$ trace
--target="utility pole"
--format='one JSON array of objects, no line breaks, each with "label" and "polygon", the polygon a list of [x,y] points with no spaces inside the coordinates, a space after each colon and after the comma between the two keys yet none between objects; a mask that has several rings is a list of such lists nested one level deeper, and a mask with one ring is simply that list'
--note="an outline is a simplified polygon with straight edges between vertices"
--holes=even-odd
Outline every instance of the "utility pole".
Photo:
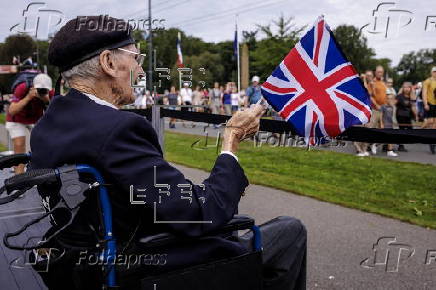
[{"label": "utility pole", "polygon": [[152,76],[153,72],[153,62],[152,64],[153,58],[153,52],[152,33],[152,19],[151,4],[151,0],[148,0],[148,24],[149,36],[148,34],[149,42],[149,54],[148,73],[148,83],[149,81],[148,87],[151,94],[153,91],[153,80]]}]

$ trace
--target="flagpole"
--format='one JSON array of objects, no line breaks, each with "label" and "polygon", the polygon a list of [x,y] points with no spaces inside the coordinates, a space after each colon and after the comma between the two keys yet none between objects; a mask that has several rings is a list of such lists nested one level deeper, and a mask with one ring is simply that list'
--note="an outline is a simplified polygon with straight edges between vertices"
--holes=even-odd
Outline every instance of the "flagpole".
[{"label": "flagpole", "polygon": [[[179,92],[181,91],[182,85],[181,74],[180,70],[178,70],[179,76]],[[178,41],[180,49],[181,51],[181,34],[179,30],[178,35]],[[179,68],[180,66],[182,64],[179,64]],[[178,57],[179,59],[179,54]]]},{"label": "flagpole", "polygon": [[179,92],[181,90],[182,86],[181,76],[181,72],[179,70]]},{"label": "flagpole", "polygon": [[238,14],[236,14],[236,28],[237,50],[237,76],[238,92],[237,92],[239,96],[239,94],[241,89],[240,86],[240,55],[239,46],[238,29],[237,22]]}]

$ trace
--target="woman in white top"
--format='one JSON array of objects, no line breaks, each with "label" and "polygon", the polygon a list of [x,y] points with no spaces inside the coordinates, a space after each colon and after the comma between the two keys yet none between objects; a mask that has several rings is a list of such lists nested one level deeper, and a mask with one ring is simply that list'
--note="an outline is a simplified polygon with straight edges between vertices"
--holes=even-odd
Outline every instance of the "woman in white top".
[{"label": "woman in white top", "polygon": [[231,108],[232,114],[239,110],[240,95],[237,91],[237,89],[233,88],[232,87],[231,96]]},{"label": "woman in white top", "polygon": [[[202,105],[202,102],[204,95],[203,91],[201,90],[199,86],[197,86],[193,93],[193,95],[192,104],[197,106]],[[193,109],[195,110],[193,111],[199,112],[201,108],[197,107]]]}]

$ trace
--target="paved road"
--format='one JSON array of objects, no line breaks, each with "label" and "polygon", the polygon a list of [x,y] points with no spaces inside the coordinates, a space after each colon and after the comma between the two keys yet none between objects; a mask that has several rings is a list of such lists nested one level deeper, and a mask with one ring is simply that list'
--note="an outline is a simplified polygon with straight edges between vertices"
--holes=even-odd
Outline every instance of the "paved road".
[{"label": "paved road", "polygon": [[[308,232],[308,289],[436,289],[436,231],[423,228],[376,215],[351,209],[282,191],[255,185],[250,185],[240,205],[240,212],[252,215],[258,223],[262,223],[276,216],[285,215],[297,217],[306,225]],[[0,277],[12,283],[12,275],[21,280],[23,284],[17,282],[18,289],[31,289],[24,286],[30,283],[38,289],[41,283],[35,274],[29,271],[9,270],[8,278],[4,276],[7,265],[16,255],[3,248],[4,253],[0,260]],[[435,164],[436,157],[427,154],[425,146],[413,145],[410,153],[401,155],[413,157],[415,161]],[[25,218],[30,213],[22,212],[20,217],[12,215],[10,206],[1,206],[0,211],[2,227],[11,227],[13,220]],[[209,175],[205,172],[176,165],[189,178],[199,183]],[[184,128],[179,125],[177,131],[181,132],[202,134],[203,127]],[[21,200],[22,208],[37,208],[39,204],[27,204],[26,199]],[[374,265],[373,260],[376,252],[380,265]],[[386,253],[390,253],[386,263],[383,263]],[[361,265],[362,261],[368,258],[368,262]]]},{"label": "paved road", "polygon": [[[336,205],[262,186],[250,185],[240,204],[240,212],[253,216],[259,224],[279,215],[287,215],[297,217],[306,225],[308,232],[308,289],[436,289],[436,231],[423,228],[376,215],[341,207]],[[0,247],[0,275],[1,289],[45,289],[37,275],[29,269],[11,269],[8,265],[19,253]],[[33,196],[29,196],[14,205],[0,205],[0,232],[15,230],[18,225],[28,221],[41,205]],[[208,174],[202,171],[175,165],[189,178],[199,184]],[[378,241],[377,252],[380,262],[390,249],[387,265],[373,265],[374,252],[373,245],[382,237],[392,237]],[[364,268],[360,263],[367,258],[371,258]],[[386,245],[395,238],[397,244]],[[5,175],[8,171],[2,171],[0,177]],[[431,262],[426,266],[426,260]],[[413,256],[409,257],[413,250]]]},{"label": "paved road", "polygon": [[[409,144],[405,145],[409,152],[399,152],[399,157],[387,157],[385,153],[381,152],[381,146],[379,146],[379,151],[376,156],[377,157],[395,159],[395,160],[413,162],[436,165],[436,155],[430,154],[428,145],[422,144]],[[204,123],[195,123],[195,128],[191,127],[192,122],[185,122],[186,126],[187,127],[183,127],[181,122],[176,124],[176,129],[168,129],[168,122],[166,122],[166,129],[170,131],[192,134],[201,135],[205,136],[204,130],[206,129],[210,136],[217,136],[218,132],[218,129],[214,129],[212,125],[210,126]],[[333,151],[346,153],[351,154],[357,153],[352,143],[353,142],[347,142],[345,147],[330,147],[320,149],[322,150],[329,150]],[[262,134],[262,139],[266,140],[267,136]],[[261,146],[269,146],[264,144]],[[318,147],[314,149],[318,149],[322,147]]]},{"label": "paved road", "polygon": [[[297,217],[306,225],[308,232],[308,289],[436,289],[436,231],[423,228],[376,215],[355,210],[278,190],[256,185],[250,185],[240,204],[239,212],[249,214],[255,218],[258,223],[262,223],[276,216],[285,215]],[[367,258],[374,257],[373,245],[382,237],[393,237],[397,239],[397,243],[403,244],[397,272],[395,268],[399,246],[390,245],[388,264],[388,273],[383,265],[372,266],[371,259],[365,268],[359,264]],[[189,178],[198,183],[208,176],[207,172],[176,165]],[[386,243],[393,239],[382,239],[378,244],[378,252],[381,262],[388,248]],[[433,257],[429,265],[425,264],[427,256]],[[410,258],[406,257],[414,250],[414,254]]]}]

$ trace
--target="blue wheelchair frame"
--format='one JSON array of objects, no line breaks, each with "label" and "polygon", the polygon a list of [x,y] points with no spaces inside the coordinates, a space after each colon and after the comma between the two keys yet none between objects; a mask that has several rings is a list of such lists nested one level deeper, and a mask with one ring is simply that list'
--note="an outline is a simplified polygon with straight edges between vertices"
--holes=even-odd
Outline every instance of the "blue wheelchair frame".
[{"label": "blue wheelchair frame", "polygon": [[[105,183],[103,176],[94,168],[90,166],[83,164],[78,164],[76,167],[78,172],[89,173],[93,175],[96,181],[100,184],[99,189],[99,199],[101,204],[103,217],[105,235],[105,239],[107,247],[103,251],[103,259],[111,266],[116,256],[116,240],[112,232],[112,210],[107,189],[104,185]],[[256,251],[260,251],[262,249],[261,236],[260,230],[258,226],[254,225],[252,228],[254,235],[253,246]],[[108,266],[108,274],[106,283],[108,287],[116,287],[116,276],[115,267]]]},{"label": "blue wheelchair frame", "polygon": [[[112,223],[112,208],[108,192],[105,181],[103,177],[98,170],[91,166],[84,164],[77,164],[75,167],[78,173],[84,173],[91,174],[98,184],[99,190],[99,199],[101,208],[101,212],[103,216],[104,236],[105,245],[99,258],[105,262],[106,268],[106,287],[110,288],[117,287],[116,274],[116,270],[114,262],[117,255],[117,246],[116,239],[113,234]],[[22,161],[29,161],[31,157],[30,153],[27,154],[17,154],[17,156],[14,163],[14,155],[0,158],[0,169],[21,163],[25,163]],[[252,229],[254,238],[253,241],[253,247],[255,251],[262,251],[261,235],[259,227],[253,224]],[[61,167],[54,170],[54,171],[58,180],[60,180],[61,172]],[[34,177],[31,170],[22,174],[24,178],[29,175],[29,179]],[[30,184],[32,187],[37,184]]]},{"label": "blue wheelchair frame", "polygon": [[[112,226],[112,209],[107,189],[104,185],[105,183],[103,176],[93,167],[83,164],[79,164],[75,166],[79,173],[87,173],[92,174],[96,181],[100,184],[99,189],[99,198],[101,206],[103,218],[104,228],[104,239],[106,243],[106,246],[103,251],[103,261],[107,262],[108,265],[112,265],[114,261],[117,254],[116,250],[116,240],[113,235]],[[107,272],[108,271],[106,283],[108,287],[116,287],[116,276],[115,267],[111,266],[108,266]]]}]

